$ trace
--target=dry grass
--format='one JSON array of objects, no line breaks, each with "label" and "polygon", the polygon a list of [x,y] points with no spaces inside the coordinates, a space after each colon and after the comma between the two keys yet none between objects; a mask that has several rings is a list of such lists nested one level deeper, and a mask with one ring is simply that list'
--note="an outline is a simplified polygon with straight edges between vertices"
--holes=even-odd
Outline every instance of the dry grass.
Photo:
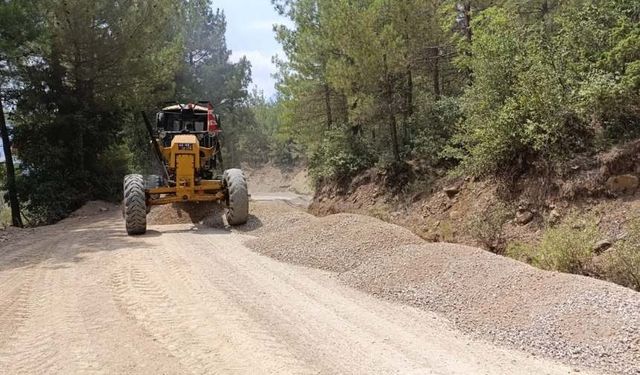
[{"label": "dry grass", "polygon": [[466,231],[474,238],[479,240],[485,248],[494,252],[501,253],[504,248],[503,244],[504,240],[503,226],[513,215],[514,209],[506,204],[501,202],[496,202],[496,204],[487,207],[481,215],[474,215],[466,222],[465,227]]},{"label": "dry grass", "polygon": [[606,279],[621,285],[640,291],[640,218],[636,218],[629,225],[626,238],[616,244],[614,248],[606,252],[604,256],[604,272]]},{"label": "dry grass", "polygon": [[524,261],[542,269],[591,276],[598,276],[599,272],[594,264],[594,255],[593,248],[599,237],[599,232],[595,220],[588,218],[580,218],[575,215],[569,217],[557,226],[547,228],[539,244],[512,243],[508,247],[506,253],[510,257]]},{"label": "dry grass", "polygon": [[11,212],[10,208],[6,205],[4,204],[0,204],[0,228],[4,228],[10,225],[11,223]]}]

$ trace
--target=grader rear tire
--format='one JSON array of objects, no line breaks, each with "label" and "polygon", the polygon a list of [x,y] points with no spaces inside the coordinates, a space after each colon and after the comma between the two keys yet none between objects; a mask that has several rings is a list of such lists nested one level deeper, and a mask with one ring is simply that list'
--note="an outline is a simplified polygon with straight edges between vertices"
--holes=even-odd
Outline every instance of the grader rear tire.
[{"label": "grader rear tire", "polygon": [[247,182],[243,172],[239,169],[229,169],[224,172],[224,179],[228,195],[227,199],[228,209],[226,216],[229,225],[239,225],[244,224],[248,221],[249,201]]},{"label": "grader rear tire", "polygon": [[124,183],[124,193],[123,210],[127,233],[130,235],[140,235],[146,233],[146,216],[147,212],[146,207],[145,184],[143,176],[138,174],[134,174],[125,176]]}]

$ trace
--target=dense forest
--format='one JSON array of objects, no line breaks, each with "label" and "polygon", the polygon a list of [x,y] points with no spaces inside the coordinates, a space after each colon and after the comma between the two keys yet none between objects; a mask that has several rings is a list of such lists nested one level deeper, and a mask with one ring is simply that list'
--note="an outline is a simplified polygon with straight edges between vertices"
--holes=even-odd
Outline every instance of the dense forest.
[{"label": "dense forest", "polygon": [[274,25],[274,34],[286,54],[278,57],[278,95],[269,99],[251,88],[251,65],[245,58],[233,64],[225,41],[226,19],[211,0],[106,1],[66,0],[9,0],[0,2],[0,101],[9,123],[2,125],[6,151],[15,150],[21,166],[13,173],[4,173],[6,184],[30,224],[55,222],[89,199],[119,199],[122,176],[130,170],[150,171],[148,141],[139,111],[154,111],[162,101],[211,100],[223,119],[226,166],[272,161],[283,164],[306,162],[316,182],[348,178],[369,167],[400,171],[411,166],[428,175],[432,170],[478,175],[514,174],[556,163],[579,152],[600,150],[640,134],[640,0],[271,0],[276,10],[291,21],[288,25]]},{"label": "dense forest", "polygon": [[278,116],[281,122],[278,134],[280,145],[298,144],[306,150],[312,174],[317,180],[348,177],[361,170],[375,165],[384,169],[402,170],[408,164],[421,166],[425,174],[434,169],[477,175],[504,174],[516,175],[532,168],[543,168],[577,153],[598,150],[640,134],[640,0],[364,0],[272,0],[278,11],[292,21],[293,27],[276,26],[277,37],[284,47],[286,57],[280,60]]},{"label": "dense forest", "polygon": [[[251,79],[250,63],[245,59],[232,64],[225,39],[226,21],[223,13],[216,10],[210,0],[113,1],[109,0],[11,0],[0,2],[0,97],[10,125],[3,123],[6,151],[13,150],[20,162],[15,181],[7,178],[7,188],[22,207],[23,216],[31,224],[49,223],[58,220],[90,199],[119,200],[123,175],[131,171],[149,172],[152,167],[148,136],[141,118],[141,111],[153,112],[165,101],[193,102],[199,100],[210,100],[223,119],[228,165],[250,157],[241,153],[258,124],[250,108],[253,103],[265,102],[261,95],[248,90]],[[21,225],[19,217],[14,219],[14,224]]]}]

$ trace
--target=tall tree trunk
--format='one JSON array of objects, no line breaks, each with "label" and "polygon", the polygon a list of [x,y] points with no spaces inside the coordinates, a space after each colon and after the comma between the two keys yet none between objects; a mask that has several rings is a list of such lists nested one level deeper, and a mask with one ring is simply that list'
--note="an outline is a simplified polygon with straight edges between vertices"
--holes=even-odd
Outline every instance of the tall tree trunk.
[{"label": "tall tree trunk", "polygon": [[466,38],[468,43],[471,44],[472,40],[471,18],[471,9],[472,11],[471,3],[470,1],[466,1],[464,5],[464,12],[463,17],[464,15],[465,29],[465,36]]},{"label": "tall tree trunk", "polygon": [[398,142],[397,127],[395,116],[392,111],[388,111],[388,122],[392,143],[392,150],[395,161],[400,161],[399,148]]},{"label": "tall tree trunk", "polygon": [[324,90],[324,95],[326,111],[326,116],[327,120],[326,121],[327,129],[331,129],[333,124],[333,116],[331,104],[331,90],[328,84],[326,82],[323,86]]},{"label": "tall tree trunk", "polygon": [[409,125],[410,119],[413,114],[414,110],[413,105],[413,76],[410,64],[406,69],[406,79],[404,97],[403,120],[403,134],[405,142],[409,142],[410,138]]},{"label": "tall tree trunk", "polygon": [[338,94],[339,112],[339,116],[337,116],[344,124],[348,124],[350,122],[349,117],[349,108],[347,96],[343,93]]},{"label": "tall tree trunk", "polygon": [[16,227],[23,227],[18,198],[15,177],[15,171],[12,156],[9,134],[4,115],[2,98],[0,96],[0,130],[5,158],[6,174],[6,184],[8,191],[12,217],[12,225]]},{"label": "tall tree trunk", "polygon": [[397,129],[397,125],[395,115],[395,109],[393,105],[393,89],[390,75],[388,70],[387,59],[386,55],[383,56],[384,70],[384,78],[385,82],[384,99],[386,103],[387,111],[387,117],[390,133],[393,156],[395,161],[400,161],[398,138]]},{"label": "tall tree trunk", "polygon": [[432,75],[433,82],[433,86],[434,94],[437,101],[441,98],[440,75],[440,68],[439,64],[440,54],[440,47],[433,47],[432,49],[433,57],[432,55],[433,61],[433,77]]},{"label": "tall tree trunk", "polygon": [[[403,97],[404,98],[403,109],[403,119],[402,123],[403,131],[403,139],[405,144],[409,143],[410,139],[410,125],[409,123],[414,110],[413,105],[413,90],[414,82],[413,84],[412,58],[410,55],[409,48],[405,52],[406,67],[405,68],[405,81]],[[411,39],[408,32],[403,32],[403,38],[408,46],[411,46]],[[404,21],[405,27],[409,28],[408,16],[405,14]]]}]

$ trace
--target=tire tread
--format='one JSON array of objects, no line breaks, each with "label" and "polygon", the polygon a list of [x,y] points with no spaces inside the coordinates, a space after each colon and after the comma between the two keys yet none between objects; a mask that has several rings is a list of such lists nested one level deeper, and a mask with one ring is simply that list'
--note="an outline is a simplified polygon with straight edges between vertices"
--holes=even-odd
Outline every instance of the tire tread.
[{"label": "tire tread", "polygon": [[124,179],[124,196],[123,209],[127,233],[130,235],[138,235],[146,233],[146,216],[147,212],[146,207],[145,182],[143,176],[138,174],[126,175]]},{"label": "tire tread", "polygon": [[226,215],[229,225],[241,225],[246,223],[248,219],[249,203],[249,199],[247,183],[244,173],[239,169],[229,169],[224,172],[224,178],[228,191],[228,209]]}]

